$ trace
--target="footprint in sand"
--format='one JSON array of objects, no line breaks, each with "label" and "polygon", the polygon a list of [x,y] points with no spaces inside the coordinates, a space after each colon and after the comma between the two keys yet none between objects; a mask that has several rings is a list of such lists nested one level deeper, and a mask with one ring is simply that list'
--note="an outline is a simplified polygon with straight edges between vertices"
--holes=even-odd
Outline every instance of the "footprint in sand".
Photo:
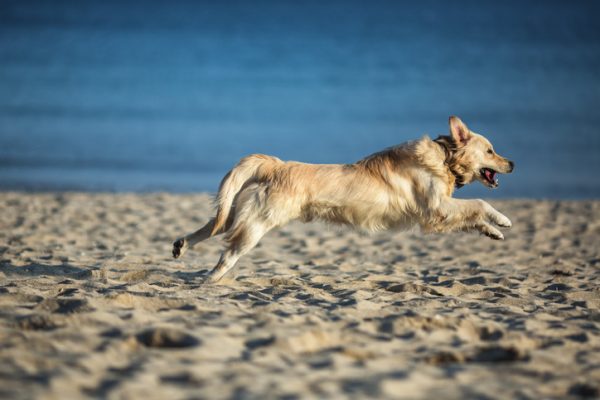
[{"label": "footprint in sand", "polygon": [[91,310],[86,300],[81,299],[67,298],[50,298],[42,301],[36,308],[37,309],[53,313],[64,314],[68,314],[82,312]]},{"label": "footprint in sand", "polygon": [[137,342],[147,347],[171,349],[194,347],[200,345],[201,341],[197,338],[188,334],[177,330],[166,328],[151,328],[137,334],[135,338]]},{"label": "footprint in sand", "polygon": [[17,320],[17,324],[21,329],[25,330],[44,331],[48,331],[53,330],[61,326],[56,322],[51,316],[38,314],[28,315],[29,316],[22,317]]}]

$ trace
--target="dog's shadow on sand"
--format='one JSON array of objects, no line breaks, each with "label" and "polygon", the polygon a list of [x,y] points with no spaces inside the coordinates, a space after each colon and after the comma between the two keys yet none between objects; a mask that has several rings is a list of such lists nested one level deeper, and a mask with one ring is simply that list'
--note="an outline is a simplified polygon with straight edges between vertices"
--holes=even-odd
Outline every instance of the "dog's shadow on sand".
[{"label": "dog's shadow on sand", "polygon": [[[9,261],[0,262],[0,272],[7,276],[20,277],[28,277],[51,276],[55,277],[60,276],[73,279],[87,279],[92,277],[94,272],[101,268],[90,266],[79,267],[67,263],[57,264],[48,264],[36,262],[18,266],[13,264]],[[156,273],[182,281],[185,284],[196,284],[203,283],[210,271],[209,269],[202,269],[194,271],[177,271],[173,272],[162,269],[149,269],[148,273]]]},{"label": "dog's shadow on sand", "polygon": [[169,275],[177,279],[182,280],[184,284],[194,284],[203,283],[209,275],[210,271],[209,269],[202,269],[194,271],[177,271],[168,273],[162,270],[163,274]]},{"label": "dog's shadow on sand", "polygon": [[58,276],[63,276],[71,278],[89,278],[92,274],[93,268],[84,268],[78,267],[68,264],[54,264],[32,263],[21,266],[16,266],[8,262],[2,262],[0,265],[0,272],[8,276]]}]

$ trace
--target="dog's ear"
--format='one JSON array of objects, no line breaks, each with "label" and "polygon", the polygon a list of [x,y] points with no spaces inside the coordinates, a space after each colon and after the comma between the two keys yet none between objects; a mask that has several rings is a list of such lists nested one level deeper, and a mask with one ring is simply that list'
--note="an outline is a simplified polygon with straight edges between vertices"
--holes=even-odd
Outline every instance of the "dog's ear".
[{"label": "dog's ear", "polygon": [[471,139],[472,135],[471,131],[468,128],[458,117],[454,116],[450,116],[449,118],[450,132],[453,139],[458,146],[464,145]]}]

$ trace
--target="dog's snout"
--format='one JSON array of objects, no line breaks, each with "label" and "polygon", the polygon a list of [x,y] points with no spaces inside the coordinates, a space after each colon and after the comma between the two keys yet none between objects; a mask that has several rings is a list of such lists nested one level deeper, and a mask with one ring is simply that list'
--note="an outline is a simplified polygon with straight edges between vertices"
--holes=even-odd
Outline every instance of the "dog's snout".
[{"label": "dog's snout", "polygon": [[508,172],[510,173],[511,172],[514,170],[514,162],[512,161],[508,161],[509,165],[509,169],[510,168]]}]

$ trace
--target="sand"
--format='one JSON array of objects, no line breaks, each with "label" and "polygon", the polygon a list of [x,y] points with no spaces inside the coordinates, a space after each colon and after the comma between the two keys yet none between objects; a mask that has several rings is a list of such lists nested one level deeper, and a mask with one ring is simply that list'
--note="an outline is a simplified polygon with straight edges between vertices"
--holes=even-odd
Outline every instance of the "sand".
[{"label": "sand", "polygon": [[202,285],[202,276],[215,264],[223,244],[217,238],[203,243],[178,260],[171,259],[171,242],[178,236],[201,226],[212,210],[209,195],[57,194],[0,193],[0,397],[56,399],[89,397],[163,399],[194,398],[439,398],[520,399],[598,397],[600,382],[600,201],[492,201],[493,205],[512,219],[515,228],[505,231],[506,241],[496,242],[475,234],[424,235],[419,232],[389,232],[372,235],[315,224],[293,224],[272,232],[218,285]]}]

